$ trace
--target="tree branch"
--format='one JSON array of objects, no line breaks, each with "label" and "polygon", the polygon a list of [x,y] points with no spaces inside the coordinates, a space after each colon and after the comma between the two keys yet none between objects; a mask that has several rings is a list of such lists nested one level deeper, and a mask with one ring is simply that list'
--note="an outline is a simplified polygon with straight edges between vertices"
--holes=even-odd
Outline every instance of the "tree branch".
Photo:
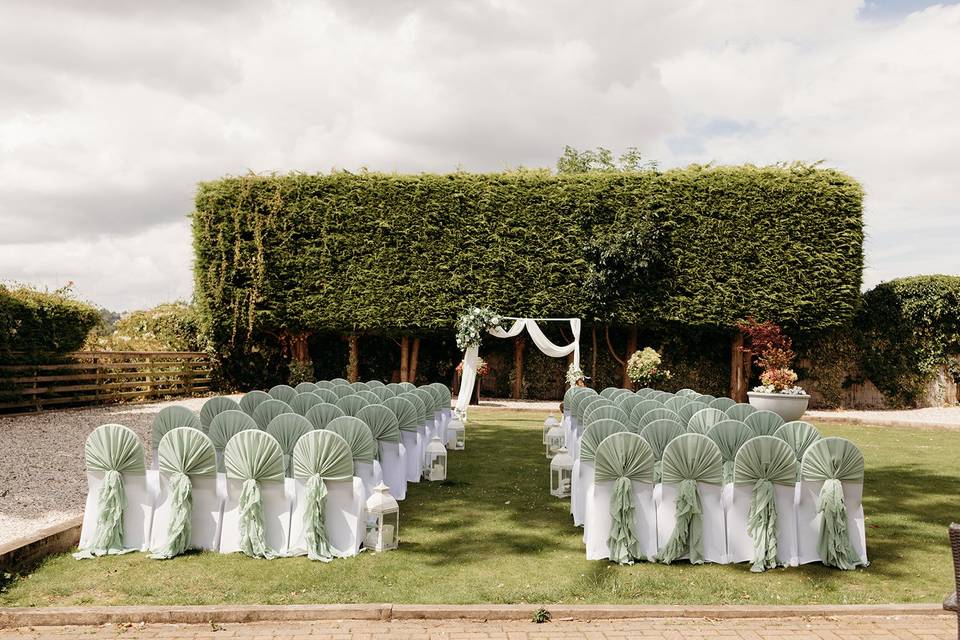
[{"label": "tree branch", "polygon": [[609,324],[605,326],[605,334],[606,342],[608,349],[610,353],[617,362],[622,366],[626,366],[626,361],[619,357],[613,346],[611,341],[609,328],[610,328]]}]

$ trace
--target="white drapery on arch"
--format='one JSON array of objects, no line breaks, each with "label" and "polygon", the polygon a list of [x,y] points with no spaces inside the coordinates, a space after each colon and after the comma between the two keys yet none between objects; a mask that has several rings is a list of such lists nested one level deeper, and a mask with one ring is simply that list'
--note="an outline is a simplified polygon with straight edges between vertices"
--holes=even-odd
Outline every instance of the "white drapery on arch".
[{"label": "white drapery on arch", "polygon": [[[581,324],[580,318],[517,318],[505,317],[504,320],[514,320],[513,324],[508,331],[497,326],[488,332],[492,335],[501,338],[509,338],[518,336],[525,328],[534,343],[543,353],[552,357],[563,357],[573,353],[573,363],[577,369],[580,363],[580,352],[579,343]],[[464,415],[473,392],[476,381],[476,370],[479,357],[479,347],[470,347],[465,352],[460,386],[457,398],[456,410],[458,414]],[[538,321],[551,322],[569,322],[573,336],[573,340],[569,345],[559,346],[551,342],[544,334],[538,325]]]}]

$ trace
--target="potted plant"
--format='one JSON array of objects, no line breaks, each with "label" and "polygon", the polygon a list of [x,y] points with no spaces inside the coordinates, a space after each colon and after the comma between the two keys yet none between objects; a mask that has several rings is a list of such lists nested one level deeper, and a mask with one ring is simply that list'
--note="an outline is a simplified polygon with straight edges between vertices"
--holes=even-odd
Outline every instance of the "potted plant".
[{"label": "potted plant", "polygon": [[643,349],[634,352],[630,357],[627,363],[627,375],[636,387],[653,387],[670,379],[671,375],[669,370],[661,368],[661,356],[653,349],[648,346]]},{"label": "potted plant", "polygon": [[796,385],[797,375],[790,367],[795,357],[790,338],[784,334],[780,326],[770,321],[759,323],[749,317],[747,322],[738,326],[748,339],[748,346],[743,348],[751,353],[755,364],[761,368],[760,380],[761,384],[748,393],[749,403],[759,410],[768,410],[778,414],[787,422],[799,419],[806,411],[810,397],[802,387]]}]

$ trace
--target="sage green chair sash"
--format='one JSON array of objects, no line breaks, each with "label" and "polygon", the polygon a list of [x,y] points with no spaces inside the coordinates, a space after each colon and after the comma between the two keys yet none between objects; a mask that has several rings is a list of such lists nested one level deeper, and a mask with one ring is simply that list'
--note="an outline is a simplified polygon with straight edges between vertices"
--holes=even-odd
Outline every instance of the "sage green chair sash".
[{"label": "sage green chair sash", "polygon": [[698,411],[687,421],[687,431],[706,435],[714,425],[727,419],[726,413],[718,409],[706,408]]},{"label": "sage green chair sash", "polygon": [[673,421],[685,426],[686,421],[682,419],[680,415],[666,408],[655,408],[643,414],[638,424],[641,434],[644,427],[657,420],[665,419]]},{"label": "sage green chair sash", "polygon": [[320,403],[308,410],[306,417],[311,423],[314,429],[325,429],[328,423],[334,419],[345,415],[343,411],[336,404]]},{"label": "sage green chair sash", "polygon": [[746,403],[737,403],[726,409],[725,412],[730,419],[737,420],[745,423],[746,418],[757,411],[757,409],[751,405]]},{"label": "sage green chair sash", "polygon": [[804,481],[823,481],[818,503],[818,511],[822,514],[819,533],[818,550],[824,564],[846,570],[852,570],[864,562],[852,548],[847,525],[847,510],[843,495],[842,482],[862,483],[864,475],[864,459],[858,448],[850,441],[842,438],[828,437],[819,440],[810,445],[803,457],[801,476]]},{"label": "sage green chair sash", "polygon": [[415,407],[417,415],[417,424],[421,425],[425,423],[429,415],[432,414],[419,395],[411,392],[405,392],[398,397],[406,400],[409,402]]},{"label": "sage green chair sash", "polygon": [[[215,450],[209,437],[196,429],[181,427],[169,431],[161,440],[158,448],[159,470],[169,476],[170,504],[170,514],[165,543],[159,548],[154,550],[150,557],[154,559],[168,559],[184,553],[189,547],[192,528],[192,477],[215,477],[217,470]],[[239,409],[233,409],[239,413]]]},{"label": "sage green chair sash", "polygon": [[240,409],[249,415],[252,416],[257,406],[264,401],[271,399],[271,396],[265,392],[260,390],[254,390],[245,394],[239,401]]},{"label": "sage green chair sash", "polygon": [[223,396],[214,396],[206,401],[203,405],[201,409],[199,418],[204,432],[208,432],[210,423],[215,416],[223,411],[232,410],[240,410],[240,406],[234,399]]},{"label": "sage green chair sash", "polygon": [[253,417],[259,429],[265,430],[268,424],[277,416],[287,413],[295,413],[293,409],[285,402],[277,399],[271,399],[260,403],[254,411]]},{"label": "sage green chair sash", "polygon": [[432,399],[431,409],[435,412],[441,408],[443,403],[442,400],[442,392],[432,385],[424,385],[419,388],[429,393],[429,394]]},{"label": "sage green chair sash", "polygon": [[685,433],[672,440],[665,448],[662,463],[663,484],[677,484],[677,495],[675,507],[676,524],[670,538],[658,555],[660,561],[669,564],[688,552],[691,564],[703,564],[703,532],[702,509],[697,488],[697,482],[722,484],[722,456],[716,444],[704,434]]},{"label": "sage green chair sash", "polygon": [[644,557],[634,525],[634,506],[632,486],[633,481],[652,484],[654,456],[649,444],[636,433],[619,432],[606,437],[597,447],[595,457],[595,481],[615,481],[609,507],[612,522],[608,543],[610,560],[619,564],[631,564],[636,560]]},{"label": "sage green chair sash", "polygon": [[394,397],[394,392],[384,385],[385,386],[374,387],[369,391],[378,397],[378,402],[381,403],[386,399]]},{"label": "sage green chair sash", "polygon": [[337,398],[342,398],[354,394],[354,389],[348,384],[336,384],[330,389],[339,397]]},{"label": "sage green chair sash", "polygon": [[287,413],[276,416],[267,426],[266,432],[275,438],[282,450],[285,476],[292,477],[292,464],[291,459],[293,450],[299,438],[314,428],[311,422],[303,416],[295,413]]},{"label": "sage green chair sash", "polygon": [[344,378],[340,377],[337,377],[330,380],[334,385],[340,385],[349,386],[350,383]]},{"label": "sage green chair sash", "polygon": [[209,437],[215,449],[223,452],[228,442],[233,436],[242,431],[252,429],[258,429],[257,424],[252,417],[244,412],[236,410],[229,410],[216,415],[212,420],[209,431]]},{"label": "sage green chair sash", "polygon": [[708,394],[701,394],[694,397],[694,399],[707,405],[708,405],[716,399],[716,397],[712,395]]},{"label": "sage green chair sash", "polygon": [[440,399],[443,409],[449,409],[451,404],[451,392],[449,388],[442,383],[437,382],[430,385],[439,391],[440,395]]},{"label": "sage green chair sash", "polygon": [[317,390],[331,390],[335,386],[334,383],[328,380],[318,380],[316,382]]},{"label": "sage green chair sash", "polygon": [[652,395],[656,393],[655,390],[649,387],[643,387],[635,393],[642,398],[646,399],[647,398],[652,397]]},{"label": "sage green chair sash", "polygon": [[306,391],[301,393],[288,404],[295,413],[301,416],[306,416],[307,412],[314,406],[322,402],[322,400],[314,392]]},{"label": "sage green chair sash", "polygon": [[650,446],[654,456],[654,464],[653,468],[654,482],[660,482],[662,477],[662,456],[667,445],[674,439],[685,432],[684,427],[674,420],[666,419],[658,419],[646,425],[640,435]]},{"label": "sage green chair sash", "polygon": [[783,440],[789,445],[794,452],[795,457],[797,461],[797,479],[799,482],[802,469],[802,462],[803,456],[808,448],[815,442],[821,438],[821,435],[815,427],[809,423],[801,421],[793,421],[784,424],[779,427],[774,434],[774,436]]},{"label": "sage green chair sash", "polygon": [[595,455],[596,449],[605,438],[615,433],[624,432],[629,432],[628,427],[622,423],[614,420],[598,420],[587,426],[584,430],[581,440],[579,454],[581,461],[593,461]]},{"label": "sage green chair sash", "polygon": [[699,393],[692,389],[688,388],[684,388],[677,391],[675,395],[683,397],[690,396],[698,396]]},{"label": "sage green chair sash", "polygon": [[611,419],[620,422],[626,426],[629,426],[629,417],[624,411],[617,406],[613,405],[602,405],[592,408],[585,416],[584,424],[588,425],[595,421],[602,419]]},{"label": "sage green chair sash", "polygon": [[419,421],[419,413],[415,405],[407,399],[399,396],[387,399],[383,402],[383,406],[387,407],[395,414],[398,420],[398,424],[401,431],[416,432]]},{"label": "sage green chair sash", "polygon": [[314,382],[305,381],[298,384],[294,387],[298,394],[302,394],[314,391],[318,389],[317,385]]},{"label": "sage green chair sash", "polygon": [[599,396],[594,396],[580,404],[581,416],[581,423],[586,424],[588,416],[594,411],[599,408],[608,406],[611,407],[616,407],[616,404],[610,399]]},{"label": "sage green chair sash", "polygon": [[284,384],[279,384],[271,388],[268,393],[272,398],[283,401],[288,404],[298,395],[298,392],[291,386]]},{"label": "sage green chair sash", "polygon": [[350,416],[342,416],[331,421],[325,429],[341,436],[347,443],[351,449],[354,465],[361,463],[372,463],[376,456],[378,448],[371,431],[361,419]]},{"label": "sage green chair sash", "polygon": [[692,399],[685,404],[676,412],[679,417],[679,422],[686,426],[697,412],[710,408],[707,404],[694,399]]},{"label": "sage green chair sash", "polygon": [[332,404],[336,404],[337,400],[339,400],[339,396],[329,388],[319,388],[315,391],[311,393],[319,398],[322,402]]},{"label": "sage green chair sash", "polygon": [[654,409],[661,409],[665,408],[663,404],[658,401],[650,399],[642,399],[631,409],[630,416],[630,424],[638,431],[642,429],[641,423],[644,415],[648,412]]},{"label": "sage green chair sash", "polygon": [[753,542],[753,563],[750,571],[761,572],[777,566],[778,551],[777,547],[778,525],[777,511],[774,493],[774,484],[793,486],[795,482],[797,465],[793,451],[786,442],[772,436],[758,436],[747,441],[736,455],[734,474],[734,483],[752,485],[751,504],[748,519],[748,532]]},{"label": "sage green chair sash", "polygon": [[369,429],[375,440],[384,442],[399,443],[401,440],[399,422],[395,414],[387,407],[378,403],[377,405],[370,405],[360,410],[357,417],[364,422]]},{"label": "sage green chair sash", "polygon": [[664,407],[671,410],[675,412],[679,412],[680,408],[692,401],[692,399],[681,396],[675,396],[668,399],[664,403]]},{"label": "sage green chair sash", "polygon": [[631,415],[634,408],[644,400],[635,394],[628,393],[618,396],[615,400],[615,402],[620,409],[628,416],[628,423],[631,423],[632,417]]},{"label": "sage green chair sash", "polygon": [[160,441],[165,434],[171,430],[178,427],[188,427],[203,431],[201,423],[196,414],[184,407],[175,405],[163,408],[155,415],[152,425],[152,442],[155,448],[158,446]]},{"label": "sage green chair sash", "polygon": [[355,417],[357,413],[362,408],[370,404],[369,402],[360,396],[355,394],[341,397],[336,404],[344,413],[347,416],[351,416]]},{"label": "sage green chair sash", "polygon": [[366,382],[362,381],[356,381],[349,384],[355,393],[365,390],[369,390],[369,386]]},{"label": "sage green chair sash", "polygon": [[708,407],[719,409],[725,411],[737,403],[733,399],[726,397],[719,397],[708,403]]},{"label": "sage green chair sash", "polygon": [[716,423],[709,430],[706,435],[717,444],[723,459],[723,484],[734,482],[734,461],[738,451],[744,443],[755,436],[754,432],[743,422],[727,419]]},{"label": "sage green chair sash", "polygon": [[[368,387],[372,390],[376,388],[385,386],[383,382],[379,380],[374,379],[367,381]],[[437,382],[433,384],[438,384]]]},{"label": "sage green chair sash", "polygon": [[412,393],[416,394],[420,399],[424,406],[424,419],[428,421],[432,420],[436,405],[436,400],[432,393],[427,389],[423,387],[419,387],[414,389]]},{"label": "sage green chair sash", "polygon": [[385,386],[392,391],[395,397],[400,394],[404,392],[403,387],[398,383],[389,383]]},{"label": "sage green chair sash", "polygon": [[280,446],[274,438],[264,431],[256,430],[246,430],[238,433],[228,441],[224,453],[224,462],[227,479],[242,480],[242,487],[238,502],[239,511],[240,551],[251,557],[270,559],[276,557],[278,551],[268,547],[265,532],[263,507],[260,482],[283,482],[284,475],[283,454]]},{"label": "sage green chair sash", "polygon": [[578,421],[582,423],[583,415],[583,410],[588,403],[599,397],[595,390],[585,387],[577,387],[582,390],[574,396],[573,399],[571,409],[573,415]]},{"label": "sage green chair sash", "polygon": [[784,424],[783,418],[774,412],[763,410],[759,410],[747,416],[744,421],[747,425],[751,427],[757,435],[767,435],[772,436],[780,426]]},{"label": "sage green chair sash", "polygon": [[145,474],[144,448],[139,438],[131,429],[117,424],[106,424],[98,427],[85,440],[85,466],[88,471],[100,472],[104,474],[97,500],[98,516],[95,531],[90,544],[74,555],[77,559],[96,556],[122,554],[134,550],[123,548],[123,521],[126,503],[123,485],[122,474]]},{"label": "sage green chair sash", "polygon": [[620,390],[616,387],[606,387],[600,391],[599,395],[604,398],[613,399],[615,393]]},{"label": "sage green chair sash", "polygon": [[413,383],[409,382],[400,382],[399,385],[404,392],[409,392],[417,388]]},{"label": "sage green chair sash", "polygon": [[375,393],[371,390],[363,390],[357,391],[354,395],[358,396],[363,399],[369,404],[380,404],[381,400],[380,396]]}]

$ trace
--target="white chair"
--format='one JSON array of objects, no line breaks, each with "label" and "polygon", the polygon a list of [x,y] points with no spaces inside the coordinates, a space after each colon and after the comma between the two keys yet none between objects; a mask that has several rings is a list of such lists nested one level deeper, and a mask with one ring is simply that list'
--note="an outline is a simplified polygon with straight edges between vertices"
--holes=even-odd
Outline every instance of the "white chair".
[{"label": "white chair", "polygon": [[[818,440],[809,447],[804,455],[798,492],[797,514],[798,528],[798,560],[800,564],[820,561],[829,566],[845,569],[868,565],[865,536],[865,526],[862,502],[864,461],[861,452],[854,444],[843,438],[830,437]],[[833,532],[845,534],[834,540]]]},{"label": "white chair", "polygon": [[596,449],[605,437],[616,433],[629,431],[627,426],[615,420],[607,419],[600,419],[588,425],[585,430],[580,444],[579,457],[575,459],[572,471],[571,486],[571,512],[573,516],[575,526],[583,526],[586,512],[586,497],[592,489],[594,482],[594,460]]},{"label": "white chair", "polygon": [[680,559],[689,559],[692,564],[707,562],[722,563],[726,561],[726,547],[724,513],[722,505],[722,457],[715,443],[703,434],[685,433],[672,440],[665,448],[662,463],[662,480],[659,505],[657,505],[658,559],[668,564]]},{"label": "white chair", "polygon": [[[797,553],[797,523],[794,499],[795,493],[796,461],[792,450],[783,440],[770,436],[759,436],[747,440],[739,449],[735,457],[733,484],[727,487],[729,494],[726,521],[728,560],[733,563],[752,562],[752,571],[759,572],[778,566],[796,566],[798,562]],[[751,533],[750,522],[755,521],[755,530]]]},{"label": "white chair", "polygon": [[391,495],[398,501],[405,499],[406,489],[406,450],[401,441],[401,434],[397,417],[388,407],[379,404],[371,405],[361,409],[357,417],[362,420],[370,430],[377,444],[379,466],[384,483],[389,487]]},{"label": "white chair", "polygon": [[355,477],[351,449],[344,439],[332,431],[312,431],[299,440],[293,454],[295,509],[291,518],[290,555],[307,555],[310,559],[327,561],[335,557],[348,557],[358,554],[366,531],[365,491],[362,481]]},{"label": "white chair", "polygon": [[381,482],[382,477],[379,473],[380,466],[374,464],[378,451],[378,447],[369,427],[359,418],[350,416],[344,416],[333,420],[327,425],[326,430],[333,432],[342,437],[347,443],[351,450],[355,476],[362,480],[365,491],[364,500],[374,492],[374,488]]},{"label": "white chair", "polygon": [[[242,552],[252,557],[269,558],[286,555],[290,531],[291,501],[285,489],[282,449],[275,439],[264,431],[246,430],[235,435],[228,441],[224,454],[224,463],[226,470],[226,493],[221,528],[220,553]],[[249,520],[242,516],[248,508],[255,516]]]},{"label": "white chair", "polygon": [[653,500],[653,454],[648,443],[637,434],[622,432],[608,436],[599,444],[595,456],[595,480],[592,490],[587,495],[584,532],[587,560],[609,559],[620,564],[630,564],[637,560],[654,561],[657,549],[656,511]]},{"label": "white chair", "polygon": [[206,435],[192,428],[181,427],[168,432],[159,443],[159,491],[154,512],[150,548],[155,558],[170,558],[190,549],[218,551],[223,505],[223,499],[218,490],[215,449]]},{"label": "white chair", "polygon": [[406,481],[416,483],[420,481],[422,469],[422,461],[424,453],[421,449],[421,444],[417,430],[419,419],[419,414],[414,404],[406,398],[398,396],[384,400],[383,405],[390,409],[397,418],[401,436],[401,442],[405,450]]},{"label": "white chair", "polygon": [[121,425],[107,424],[99,427],[90,434],[85,443],[85,462],[88,485],[88,493],[84,513],[77,559],[106,555],[112,555],[147,549],[151,531],[156,479],[149,477],[146,468],[142,443],[133,431]]}]

